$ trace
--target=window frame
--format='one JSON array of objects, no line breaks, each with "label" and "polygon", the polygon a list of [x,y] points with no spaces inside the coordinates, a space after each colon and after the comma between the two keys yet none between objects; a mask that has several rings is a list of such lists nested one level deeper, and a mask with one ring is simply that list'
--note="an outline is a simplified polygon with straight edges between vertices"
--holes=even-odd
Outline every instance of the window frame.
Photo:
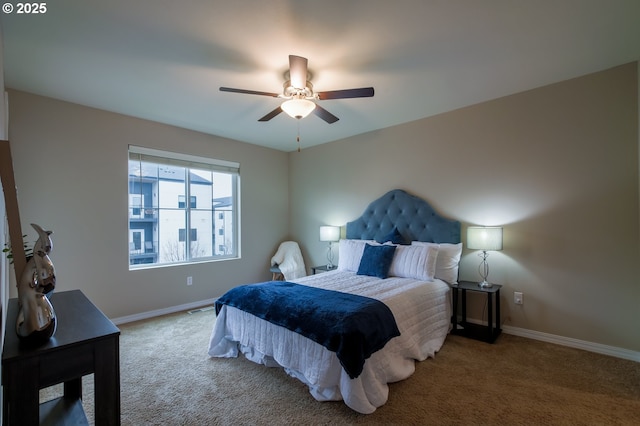
[{"label": "window frame", "polygon": [[[128,153],[128,234],[137,229],[131,227],[135,219],[141,219],[140,215],[132,216],[132,208],[139,208],[139,205],[133,206],[133,200],[140,196],[144,200],[144,193],[141,188],[140,193],[131,192],[132,185],[135,185],[135,180],[139,175],[141,187],[145,177],[142,172],[142,163],[149,163],[159,166],[180,167],[186,169],[183,182],[185,189],[185,205],[183,210],[185,214],[185,222],[182,227],[190,238],[184,253],[184,259],[160,261],[161,252],[159,247],[155,252],[156,243],[155,236],[160,240],[159,230],[154,230],[154,239],[153,244],[155,257],[151,263],[134,263],[131,250],[128,251],[129,270],[153,268],[197,263],[238,259],[241,257],[240,237],[240,165],[236,162],[154,149],[129,144]],[[194,184],[191,180],[193,170],[210,172],[215,173],[221,173],[230,175],[230,197],[231,225],[225,224],[225,228],[230,226],[233,233],[230,243],[235,249],[232,253],[217,254],[221,241],[216,240],[217,232],[216,224],[220,214],[229,214],[220,211],[213,201],[221,199],[212,197],[208,204],[204,201],[205,207],[197,207],[196,196],[189,194]],[[191,238],[194,232],[198,235],[197,228],[192,227],[190,223],[193,213],[198,212],[210,212],[211,219],[210,232],[212,238],[210,255],[193,257],[189,248],[193,242]],[[151,208],[157,218],[162,212],[171,210],[155,203]],[[140,168],[137,176],[131,173],[131,161],[140,161]],[[142,202],[142,212],[150,208]],[[158,229],[161,227],[158,219],[154,228]],[[225,240],[221,242],[226,248],[229,241]],[[158,241],[158,247],[163,241]],[[161,183],[158,175],[157,182]],[[210,184],[214,185],[215,178]]]}]

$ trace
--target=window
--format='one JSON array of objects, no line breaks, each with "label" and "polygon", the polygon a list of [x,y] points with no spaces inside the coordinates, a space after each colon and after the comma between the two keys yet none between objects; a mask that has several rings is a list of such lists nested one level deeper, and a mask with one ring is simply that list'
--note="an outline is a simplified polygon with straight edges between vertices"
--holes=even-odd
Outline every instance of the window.
[{"label": "window", "polygon": [[[178,198],[178,207],[181,208],[185,208],[186,201],[186,197],[183,195],[179,195]],[[195,209],[196,207],[196,196],[191,196],[190,199],[190,208]]]},{"label": "window", "polygon": [[[181,242],[185,242],[186,240],[186,229],[182,228],[183,229],[179,229],[179,241]],[[190,231],[190,240],[193,242],[197,241],[197,229],[192,228]]]},{"label": "window", "polygon": [[130,146],[128,171],[129,191],[129,261],[130,269],[153,266],[233,258],[239,257],[239,164],[231,162]]},{"label": "window", "polygon": [[129,231],[129,245],[130,253],[138,254],[142,249],[144,239],[144,229],[135,229]]},{"label": "window", "polygon": [[141,217],[142,204],[140,195],[135,194],[130,194],[130,207],[131,217],[135,217],[137,218]]}]

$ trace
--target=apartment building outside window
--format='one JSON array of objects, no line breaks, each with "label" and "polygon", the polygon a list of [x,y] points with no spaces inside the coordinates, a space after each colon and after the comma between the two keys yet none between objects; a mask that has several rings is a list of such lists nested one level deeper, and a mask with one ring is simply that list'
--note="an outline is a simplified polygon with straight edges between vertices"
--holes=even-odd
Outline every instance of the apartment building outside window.
[{"label": "apartment building outside window", "polygon": [[128,220],[129,226],[129,269],[136,269],[155,266],[235,258],[239,257],[239,163],[150,149],[130,145],[128,166],[129,192]]}]

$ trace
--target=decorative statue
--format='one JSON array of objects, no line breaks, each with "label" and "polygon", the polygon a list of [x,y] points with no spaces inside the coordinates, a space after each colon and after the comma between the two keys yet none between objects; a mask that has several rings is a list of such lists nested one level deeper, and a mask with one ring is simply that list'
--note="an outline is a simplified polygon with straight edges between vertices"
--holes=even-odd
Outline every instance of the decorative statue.
[{"label": "decorative statue", "polygon": [[27,258],[27,262],[17,286],[19,308],[16,329],[18,337],[29,344],[38,344],[46,342],[55,332],[57,323],[55,312],[48,298],[55,288],[56,279],[54,265],[49,257],[52,247],[52,242],[50,236],[53,231],[44,231],[39,225],[31,224],[38,233],[39,237],[33,248],[33,255]]}]

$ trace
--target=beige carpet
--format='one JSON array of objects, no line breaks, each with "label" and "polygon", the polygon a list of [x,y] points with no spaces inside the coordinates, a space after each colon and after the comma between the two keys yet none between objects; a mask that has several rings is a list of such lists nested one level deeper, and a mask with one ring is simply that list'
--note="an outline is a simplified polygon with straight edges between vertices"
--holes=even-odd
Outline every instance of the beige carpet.
[{"label": "beige carpet", "polygon": [[[417,364],[416,373],[407,380],[391,385],[389,402],[369,416],[356,413],[340,402],[321,403],[314,400],[305,386],[279,369],[257,365],[244,359],[210,359],[206,354],[209,336],[215,316],[212,310],[192,314],[180,313],[121,326],[121,401],[123,425],[295,425],[301,424],[495,425],[640,425],[640,363],[633,362],[504,334],[492,345],[456,336],[449,336],[436,357]],[[84,378],[84,405],[89,417],[93,417],[93,388],[92,375]],[[61,393],[60,385],[43,391],[40,396],[45,400]]]}]

